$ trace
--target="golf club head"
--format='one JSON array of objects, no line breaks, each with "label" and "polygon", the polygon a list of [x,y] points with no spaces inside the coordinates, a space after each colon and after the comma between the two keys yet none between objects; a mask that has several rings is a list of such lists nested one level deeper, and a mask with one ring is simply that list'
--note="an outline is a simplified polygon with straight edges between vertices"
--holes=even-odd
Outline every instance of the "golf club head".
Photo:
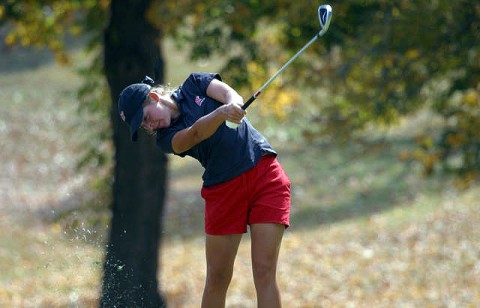
[{"label": "golf club head", "polygon": [[331,21],[332,15],[332,9],[330,5],[326,4],[319,6],[318,10],[318,14],[321,27],[321,33],[323,33],[327,31],[329,27]]}]

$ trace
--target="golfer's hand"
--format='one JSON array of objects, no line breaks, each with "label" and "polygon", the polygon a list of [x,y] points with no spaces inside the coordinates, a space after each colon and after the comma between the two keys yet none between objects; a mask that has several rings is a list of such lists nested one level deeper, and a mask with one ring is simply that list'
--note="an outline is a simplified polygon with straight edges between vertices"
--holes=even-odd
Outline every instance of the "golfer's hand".
[{"label": "golfer's hand", "polygon": [[241,108],[242,104],[238,103],[234,103],[232,102],[221,106],[223,115],[225,116],[225,120],[231,122],[238,124],[240,124],[245,116],[246,115],[246,111]]}]

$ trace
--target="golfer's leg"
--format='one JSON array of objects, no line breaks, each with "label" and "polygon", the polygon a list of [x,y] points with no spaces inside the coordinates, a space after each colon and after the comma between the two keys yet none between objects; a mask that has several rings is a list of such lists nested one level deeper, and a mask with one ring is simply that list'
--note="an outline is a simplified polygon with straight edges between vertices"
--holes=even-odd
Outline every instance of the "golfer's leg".
[{"label": "golfer's leg", "polygon": [[253,224],[250,226],[251,230],[252,261],[254,280],[257,296],[258,308],[266,307],[270,308],[281,307],[280,293],[277,285],[276,276],[276,271],[279,252],[282,239],[285,228],[282,224],[262,223],[260,224]]},{"label": "golfer's leg", "polygon": [[205,287],[203,295],[202,304],[202,308],[208,308],[225,307],[226,292],[232,277],[234,262],[238,249],[242,234],[236,234],[232,235],[223,235],[219,236],[213,235],[206,235],[206,251],[207,273]]}]

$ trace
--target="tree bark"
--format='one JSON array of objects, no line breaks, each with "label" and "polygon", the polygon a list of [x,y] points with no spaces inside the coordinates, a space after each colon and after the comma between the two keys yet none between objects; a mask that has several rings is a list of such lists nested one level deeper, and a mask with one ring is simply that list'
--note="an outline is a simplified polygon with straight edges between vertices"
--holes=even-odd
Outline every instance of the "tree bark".
[{"label": "tree bark", "polygon": [[[104,67],[112,100],[111,119],[115,152],[115,168],[114,173],[112,215],[110,234],[104,264],[104,273],[100,306],[105,307],[164,307],[165,303],[159,291],[157,276],[163,212],[166,188],[167,168],[166,156],[155,148],[154,138],[149,138],[140,132],[137,143],[132,143],[126,124],[121,121],[118,113],[117,100],[122,89],[132,83],[140,82],[146,74],[152,74],[155,63],[162,59],[160,47],[161,32],[147,21],[147,11],[152,0],[111,0],[111,18],[105,33]],[[160,61],[160,74],[158,82],[163,82],[163,63]]]}]

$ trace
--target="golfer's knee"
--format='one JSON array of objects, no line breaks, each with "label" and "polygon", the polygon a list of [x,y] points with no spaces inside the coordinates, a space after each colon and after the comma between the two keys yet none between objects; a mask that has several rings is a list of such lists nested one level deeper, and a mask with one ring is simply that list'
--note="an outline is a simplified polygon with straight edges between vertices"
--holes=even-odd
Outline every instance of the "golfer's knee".
[{"label": "golfer's knee", "polygon": [[276,278],[276,265],[268,262],[255,262],[253,265],[253,273],[255,284],[258,287],[265,286],[275,282]]},{"label": "golfer's knee", "polygon": [[209,270],[207,274],[206,281],[206,287],[210,289],[227,289],[232,277],[232,275],[229,271],[215,270]]}]

